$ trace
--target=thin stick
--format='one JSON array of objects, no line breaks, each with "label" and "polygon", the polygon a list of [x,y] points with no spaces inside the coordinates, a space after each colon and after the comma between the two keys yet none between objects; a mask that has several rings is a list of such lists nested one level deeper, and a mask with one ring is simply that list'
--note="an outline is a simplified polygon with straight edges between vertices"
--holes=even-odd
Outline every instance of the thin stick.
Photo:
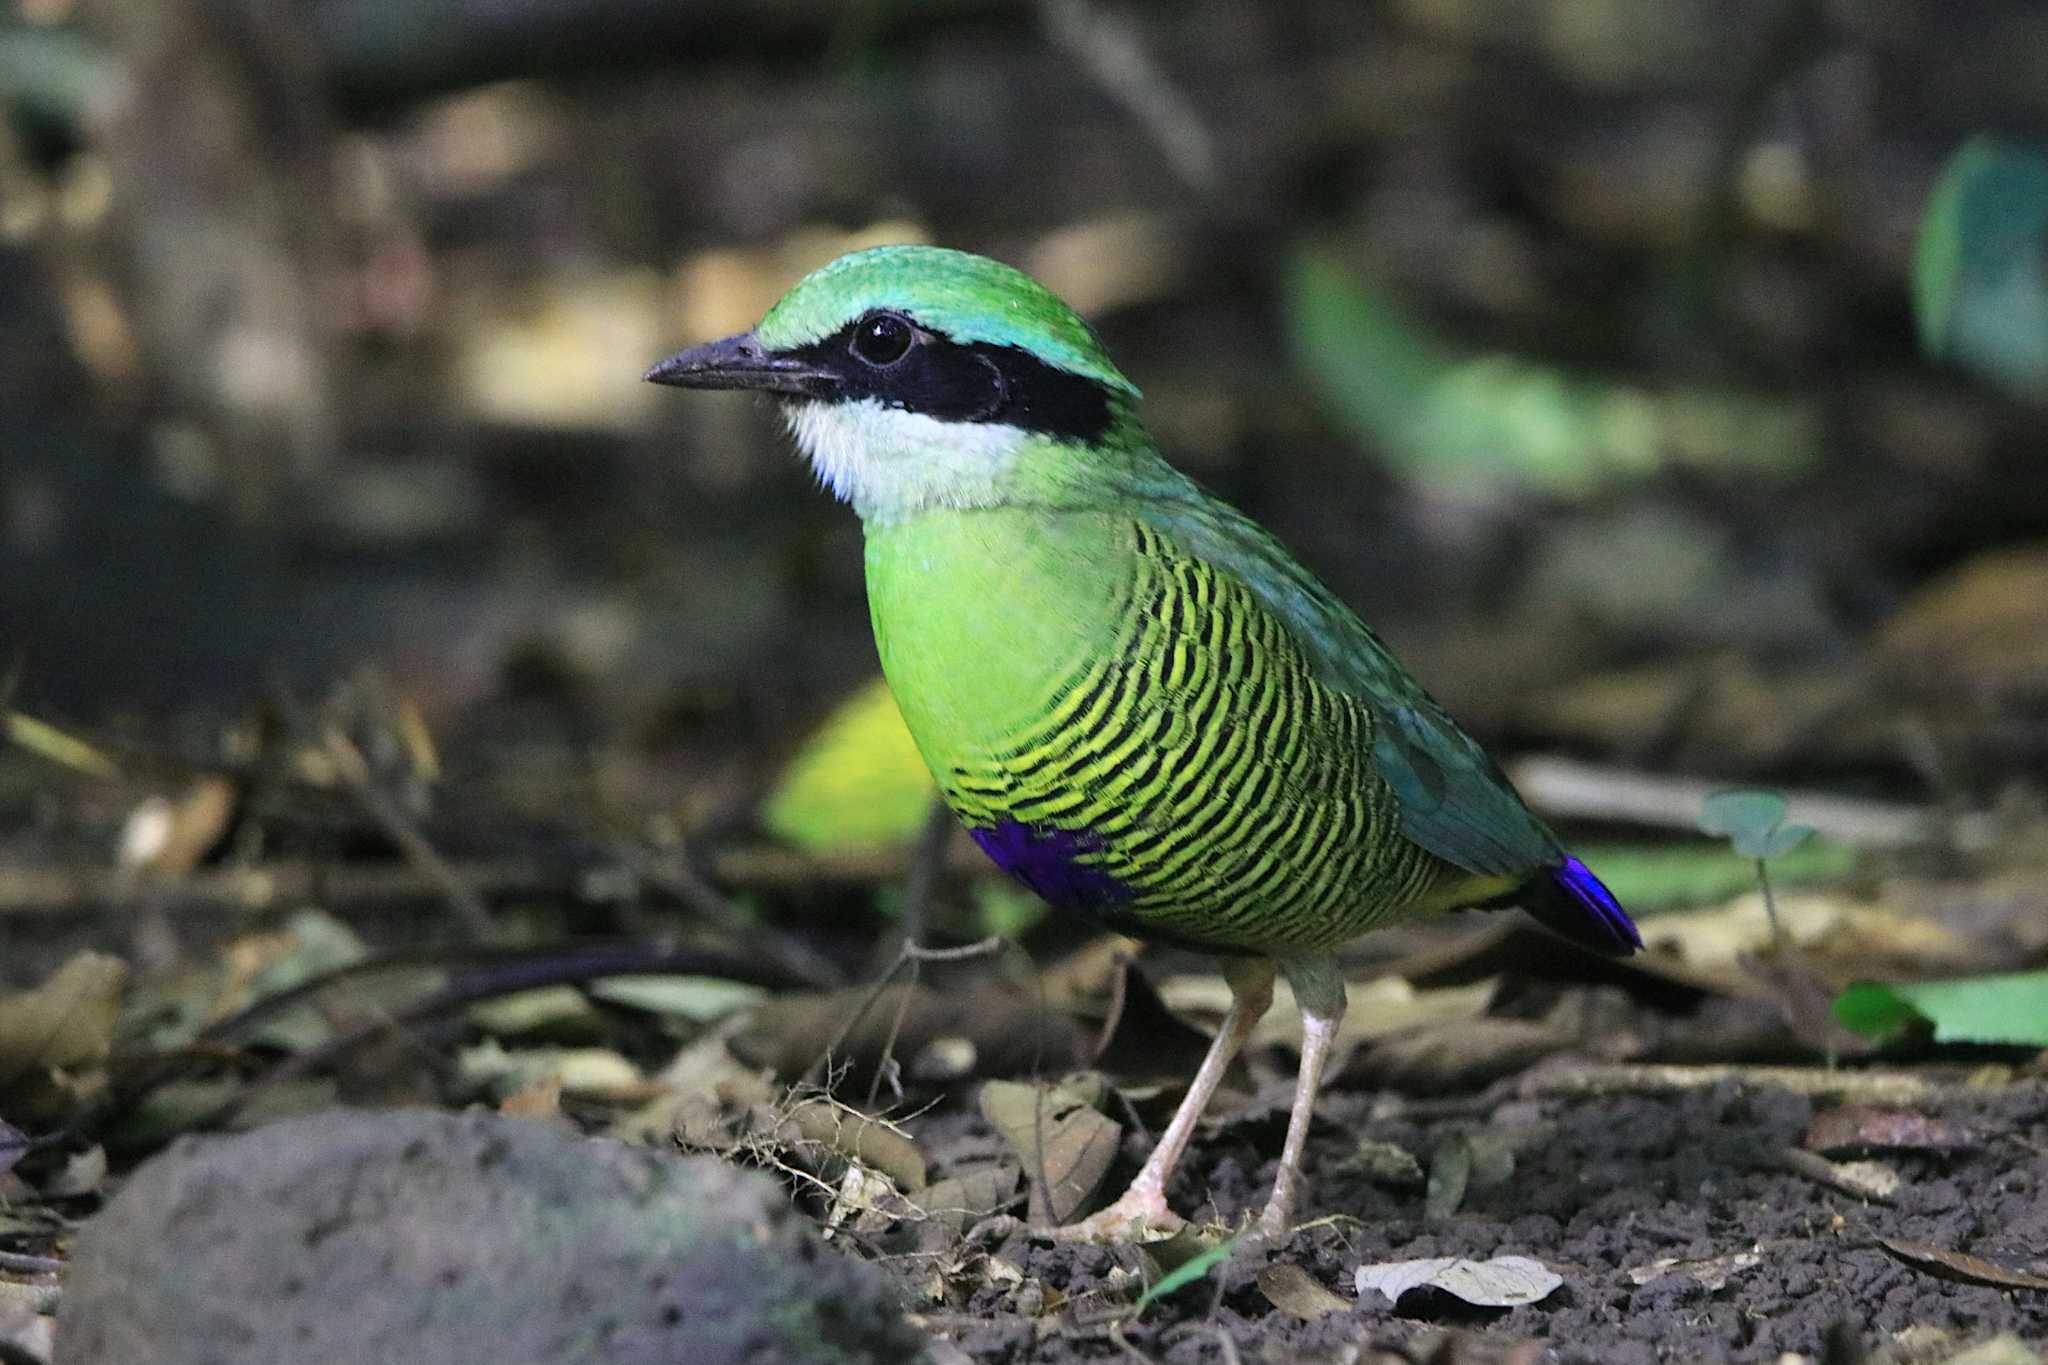
[{"label": "thin stick", "polygon": [[1001,935],[995,935],[972,944],[946,949],[934,949],[906,943],[895,960],[873,983],[856,1008],[841,1025],[799,1079],[799,1084],[815,1084],[834,1053],[840,1048],[887,988],[898,972],[911,962],[954,962],[989,956],[1001,950],[1006,941]]},{"label": "thin stick", "polygon": [[634,873],[735,938],[761,950],[778,965],[811,986],[828,987],[840,984],[844,976],[834,963],[799,940],[768,925],[750,919],[695,869],[685,848],[673,847],[660,854],[630,843],[620,843],[614,852]]},{"label": "thin stick", "polygon": [[[1546,815],[1626,822],[1695,831],[1703,800],[1728,784],[1706,779],[1651,773],[1585,763],[1554,756],[1528,756],[1508,765],[1510,776],[1529,801]],[[1832,841],[1856,847],[1882,849],[1923,846],[1949,839],[1968,844],[1979,829],[1968,817],[1952,821],[1937,809],[1809,792],[1785,792],[1800,821]]]},{"label": "thin stick", "polygon": [[497,930],[493,919],[483,901],[433,846],[385,791],[377,784],[361,751],[340,730],[328,729],[322,743],[342,781],[366,813],[395,844],[405,859],[439,890],[455,912],[469,938],[487,942]]}]

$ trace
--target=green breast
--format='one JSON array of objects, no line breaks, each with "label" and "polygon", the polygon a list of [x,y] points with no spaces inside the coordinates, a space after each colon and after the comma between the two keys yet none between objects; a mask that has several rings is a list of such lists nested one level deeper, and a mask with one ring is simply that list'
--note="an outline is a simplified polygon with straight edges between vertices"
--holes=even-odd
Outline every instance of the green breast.
[{"label": "green breast", "polygon": [[[907,723],[947,799],[972,829],[1007,830],[999,858],[1056,901],[1061,887],[1117,888],[1106,904],[1076,905],[1147,931],[1207,944],[1268,952],[1311,951],[1352,937],[1392,914],[1451,903],[1470,881],[1402,836],[1392,792],[1370,767],[1374,718],[1363,704],[1318,682],[1296,642],[1242,583],[1183,551],[1162,534],[1119,514],[1007,510],[929,515],[868,530],[869,600],[883,666]],[[1084,866],[1084,876],[1033,877],[1015,865],[1025,840]]]}]

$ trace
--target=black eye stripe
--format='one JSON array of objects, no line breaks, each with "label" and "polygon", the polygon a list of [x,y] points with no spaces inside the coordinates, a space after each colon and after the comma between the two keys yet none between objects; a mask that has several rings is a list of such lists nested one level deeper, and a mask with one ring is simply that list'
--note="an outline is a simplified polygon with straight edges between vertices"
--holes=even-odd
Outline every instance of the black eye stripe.
[{"label": "black eye stripe", "polygon": [[898,315],[875,312],[857,318],[833,334],[809,345],[780,353],[830,371],[838,381],[837,392],[842,400],[874,399],[890,406],[948,421],[1002,423],[1063,440],[1092,444],[1105,434],[1113,417],[1112,391],[1099,382],[1044,363],[1019,347],[957,342],[927,329],[916,329],[913,342],[899,359],[879,369],[855,348],[879,319]]}]

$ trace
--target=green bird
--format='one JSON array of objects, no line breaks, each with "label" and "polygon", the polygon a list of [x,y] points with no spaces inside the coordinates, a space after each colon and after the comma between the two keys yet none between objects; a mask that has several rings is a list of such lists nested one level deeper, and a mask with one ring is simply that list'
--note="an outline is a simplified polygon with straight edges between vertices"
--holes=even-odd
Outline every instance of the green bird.
[{"label": "green bird", "polygon": [[1517,903],[1563,935],[1606,952],[1632,952],[1641,939],[1617,900],[1525,805],[1502,773],[1346,606],[1268,532],[1167,464],[1138,414],[1139,391],[1114,365],[1092,330],[1056,296],[1020,271],[980,256],[925,246],[889,246],[846,255],[800,280],[752,331],[682,351],[648,372],[657,384],[771,393],[821,481],[861,516],[872,627],[887,682],[944,798],[992,860],[1054,906],[1140,936],[1219,953],[1234,1001],[1186,1097],[1127,1192],[1073,1231],[1107,1240],[1174,1225],[1167,1184],[1214,1089],[1285,975],[1303,1016],[1304,1038],[1293,1110],[1262,1228],[1277,1235],[1292,1226],[1311,1111],[1346,993],[1332,950],[1376,926],[1457,907]]}]

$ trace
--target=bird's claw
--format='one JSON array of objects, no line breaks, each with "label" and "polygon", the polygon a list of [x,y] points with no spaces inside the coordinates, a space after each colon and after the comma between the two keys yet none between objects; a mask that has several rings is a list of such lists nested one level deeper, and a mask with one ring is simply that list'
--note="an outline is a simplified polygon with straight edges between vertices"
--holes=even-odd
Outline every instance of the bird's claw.
[{"label": "bird's claw", "polygon": [[1111,1205],[1078,1222],[1059,1226],[1052,1231],[1061,1240],[1111,1245],[1157,1241],[1176,1234],[1186,1226],[1185,1220],[1169,1210],[1162,1194],[1146,1195],[1129,1191]]}]

